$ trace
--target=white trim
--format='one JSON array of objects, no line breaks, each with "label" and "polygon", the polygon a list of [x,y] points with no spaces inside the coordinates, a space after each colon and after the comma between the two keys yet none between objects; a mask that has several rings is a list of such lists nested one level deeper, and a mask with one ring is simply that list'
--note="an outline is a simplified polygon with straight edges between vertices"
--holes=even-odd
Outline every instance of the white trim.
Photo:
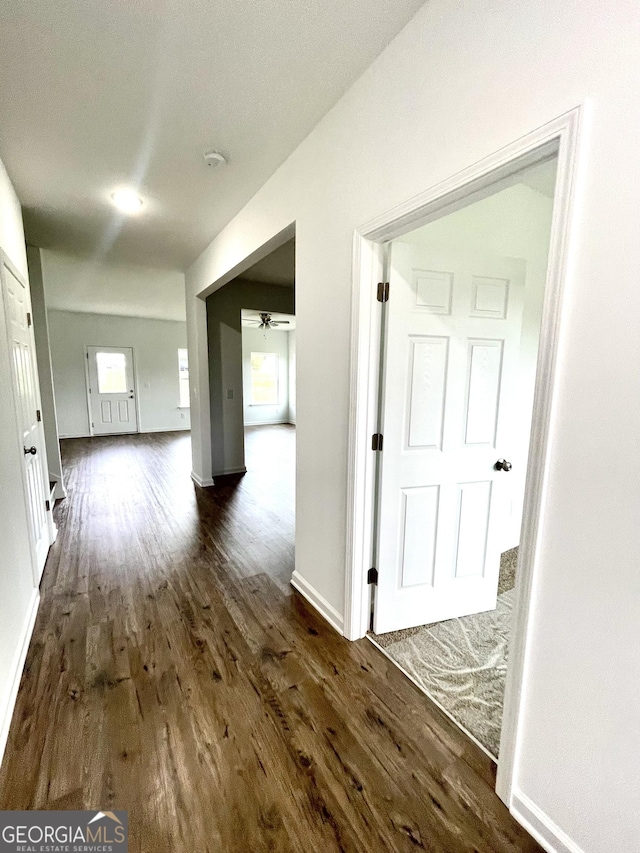
[{"label": "white trim", "polygon": [[[50,503],[50,507],[47,513],[47,517],[49,536],[49,549],[57,539],[58,529],[53,517],[53,511],[55,499],[54,500],[53,492],[55,492],[55,486],[49,498]],[[40,579],[46,566],[46,557],[40,575]],[[47,558],[48,556],[49,550],[47,552]]]},{"label": "white trim", "polygon": [[212,478],[204,479],[199,476],[196,472],[192,470],[191,473],[191,477],[194,483],[198,486],[203,488],[213,486],[214,482]]},{"label": "white trim", "polygon": [[137,433],[129,433],[129,435],[136,434],[142,435],[150,433],[175,432],[191,432],[190,428],[186,426],[177,426],[175,427],[163,427],[141,430]]},{"label": "white trim", "polygon": [[440,703],[438,699],[434,696],[407,670],[383,647],[378,643],[370,633],[366,633],[366,638],[410,680],[431,702],[436,705],[443,714],[455,724],[457,728],[461,729],[490,760],[497,764],[497,758],[463,725]]},{"label": "white trim", "polygon": [[339,612],[302,577],[298,572],[294,570],[290,583],[320,614],[338,633],[343,634],[343,618]]},{"label": "white trim", "polygon": [[88,433],[60,434],[58,439],[96,438],[120,436],[142,435],[151,433],[174,432],[192,432],[188,426],[178,426],[176,427],[165,427],[140,430],[135,432],[123,433],[102,433],[94,435]]},{"label": "white trim", "polygon": [[247,470],[245,466],[240,467],[234,467],[213,472],[212,476],[215,481],[216,476],[217,477],[236,474],[244,474]]},{"label": "white trim", "polygon": [[345,635],[350,641],[364,637],[368,629],[369,593],[365,570],[370,567],[373,532],[373,501],[375,477],[375,456],[370,451],[370,438],[377,430],[377,406],[380,338],[380,314],[374,311],[377,304],[371,283],[382,278],[383,269],[382,246],[367,240],[357,232],[354,236],[352,286],[352,293],[349,414],[347,500],[345,599],[344,617]]},{"label": "white trim", "polygon": [[215,485],[215,478],[218,477],[235,474],[245,474],[247,470],[244,466],[241,467],[235,467],[218,471],[213,473],[212,478],[202,479],[195,471],[191,470],[191,478],[199,487],[209,487]]},{"label": "white trim", "polygon": [[352,296],[352,331],[349,434],[346,579],[345,592],[345,634],[350,640],[365,636],[368,625],[369,603],[366,591],[366,572],[370,565],[373,536],[373,493],[375,484],[370,439],[378,419],[371,399],[377,394],[378,366],[374,354],[379,342],[375,281],[381,270],[380,256],[375,257],[376,246],[461,206],[470,196],[485,197],[497,180],[506,180],[529,162],[533,162],[547,150],[558,149],[558,164],[546,288],[541,330],[522,536],[520,546],[516,600],[511,638],[496,792],[509,807],[511,800],[511,787],[515,778],[519,723],[527,650],[529,611],[537,564],[537,542],[544,511],[544,499],[551,448],[556,365],[560,328],[560,312],[565,281],[570,278],[569,247],[579,167],[578,142],[584,135],[585,105],[579,106],[412,199],[360,227],[355,233]]},{"label": "white trim", "polygon": [[39,590],[35,587],[32,594],[22,632],[14,656],[11,669],[11,682],[7,697],[3,702],[3,706],[0,710],[1,715],[0,734],[0,763],[2,762],[21,679],[38,609],[40,599]]},{"label": "white trim", "polygon": [[580,847],[537,806],[525,795],[517,790],[513,790],[512,797],[511,813],[516,819],[548,853],[584,853],[583,849]]},{"label": "white trim", "polygon": [[256,426],[269,425],[275,425],[290,424],[291,422],[286,419],[281,418],[274,420],[265,420],[250,422],[245,422],[244,425],[245,428]]},{"label": "white trim", "polygon": [[67,494],[64,485],[63,480],[58,476],[54,474],[50,473],[49,475],[50,479],[54,484],[53,488],[50,496],[53,503],[56,500],[66,498]]},{"label": "white trim", "polygon": [[521,708],[525,685],[530,619],[539,558],[539,540],[546,508],[546,493],[554,433],[554,414],[557,379],[557,366],[561,329],[561,310],[567,282],[571,279],[569,247],[576,209],[576,186],[585,146],[579,152],[579,145],[584,133],[584,108],[577,108],[549,125],[548,138],[554,133],[559,142],[556,182],[536,374],[531,436],[524,498],[523,519],[517,569],[517,578],[511,636],[510,636],[496,792],[507,805],[511,805],[512,788],[517,770]]}]

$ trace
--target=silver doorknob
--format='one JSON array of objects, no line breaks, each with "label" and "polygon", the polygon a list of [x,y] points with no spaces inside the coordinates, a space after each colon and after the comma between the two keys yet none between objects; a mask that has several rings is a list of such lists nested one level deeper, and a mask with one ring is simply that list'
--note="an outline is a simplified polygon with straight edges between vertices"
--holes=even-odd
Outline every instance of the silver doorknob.
[{"label": "silver doorknob", "polygon": [[30,454],[32,455],[36,455],[37,453],[37,449],[35,446],[29,447],[31,448],[24,447],[24,454],[26,455]]},{"label": "silver doorknob", "polygon": [[498,471],[502,470],[508,473],[512,468],[512,464],[504,459],[500,459],[495,462],[494,469]]}]

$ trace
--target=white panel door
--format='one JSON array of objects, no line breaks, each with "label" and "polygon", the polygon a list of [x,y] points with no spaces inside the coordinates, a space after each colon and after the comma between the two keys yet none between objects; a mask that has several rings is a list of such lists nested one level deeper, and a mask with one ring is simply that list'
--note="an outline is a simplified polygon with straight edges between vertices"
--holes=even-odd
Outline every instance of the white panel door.
[{"label": "white panel door", "polygon": [[48,475],[42,422],[38,418],[41,409],[34,338],[30,318],[31,307],[28,288],[4,262],[2,268],[2,280],[6,317],[6,329],[11,357],[11,373],[23,459],[30,535],[37,580],[41,577],[51,541],[48,514],[46,503],[48,496]]},{"label": "white panel door", "polygon": [[134,433],[138,431],[138,426],[132,348],[102,347],[87,346],[89,395],[92,426],[92,435]]},{"label": "white panel door", "polygon": [[374,618],[374,631],[382,633],[492,609],[496,606],[500,556],[501,526],[507,523],[510,507],[510,474],[494,467],[499,458],[508,460],[514,441],[513,383],[517,381],[525,268],[524,260],[479,256],[460,251],[443,251],[396,240],[391,248],[390,297],[387,306],[382,430],[383,435],[378,526],[378,582]]}]

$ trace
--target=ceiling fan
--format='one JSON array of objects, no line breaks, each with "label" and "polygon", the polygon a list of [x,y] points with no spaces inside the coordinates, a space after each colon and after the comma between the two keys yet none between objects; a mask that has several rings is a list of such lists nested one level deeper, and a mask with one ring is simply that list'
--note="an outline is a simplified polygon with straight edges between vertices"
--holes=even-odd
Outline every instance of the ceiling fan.
[{"label": "ceiling fan", "polygon": [[278,327],[278,326],[290,324],[290,321],[286,320],[273,320],[270,313],[266,312],[259,312],[259,318],[251,319],[245,321],[249,324],[253,324],[258,326],[258,328],[265,330]]}]

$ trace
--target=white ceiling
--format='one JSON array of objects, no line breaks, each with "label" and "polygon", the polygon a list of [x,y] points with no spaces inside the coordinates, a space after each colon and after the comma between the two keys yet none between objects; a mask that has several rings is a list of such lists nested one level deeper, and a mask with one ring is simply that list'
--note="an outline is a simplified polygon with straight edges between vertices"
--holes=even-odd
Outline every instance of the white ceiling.
[{"label": "white ceiling", "polygon": [[106,264],[56,251],[45,250],[41,253],[47,305],[48,309],[181,321],[186,321],[184,274],[178,271],[154,269],[138,265],[115,263]]},{"label": "white ceiling", "polygon": [[[169,268],[185,268],[257,190],[418,9],[424,0],[202,0],[9,0],[0,8],[0,153],[23,204],[29,241],[39,246]],[[142,215],[127,220],[113,214],[108,194],[117,184],[138,183],[146,204]],[[212,170],[203,164],[202,152],[215,146],[228,156],[229,164]]]},{"label": "white ceiling", "polygon": [[[273,312],[269,312],[272,320],[287,323],[283,327],[271,330],[267,330],[267,335],[274,331],[290,331],[296,329],[295,315]],[[241,309],[241,323],[243,327],[254,328],[258,328],[255,322],[260,320],[260,311],[249,309]]]}]

